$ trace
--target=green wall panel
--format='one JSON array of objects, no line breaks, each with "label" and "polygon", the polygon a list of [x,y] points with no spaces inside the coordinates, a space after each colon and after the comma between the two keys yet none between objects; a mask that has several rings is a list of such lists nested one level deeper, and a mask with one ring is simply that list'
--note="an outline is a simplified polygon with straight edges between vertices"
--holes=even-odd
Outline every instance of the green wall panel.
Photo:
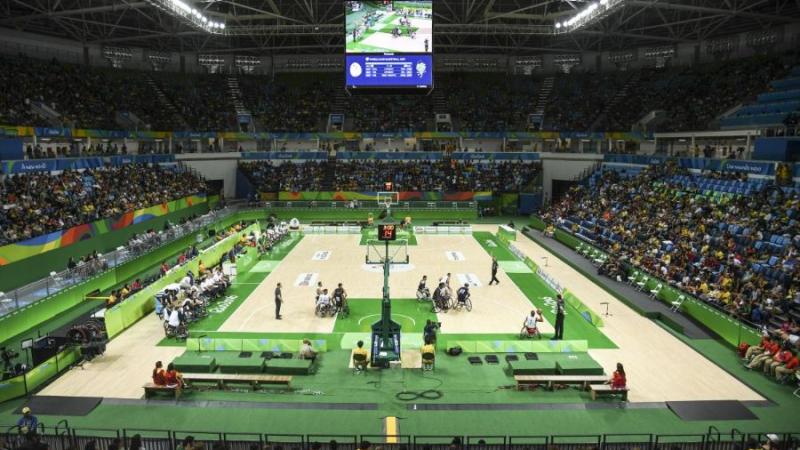
[{"label": "green wall panel", "polygon": [[212,247],[203,251],[197,256],[179,268],[175,269],[152,284],[146,287],[128,299],[107,310],[105,315],[106,319],[106,326],[109,337],[113,337],[134,324],[143,317],[153,311],[155,307],[153,299],[156,294],[169,284],[180,281],[188,271],[197,272],[200,259],[209,267],[216,264],[221,258],[226,253],[238,242],[241,236],[261,228],[257,222],[238,233],[227,237]]},{"label": "green wall panel", "polygon": [[77,360],[80,354],[78,348],[74,347],[70,347],[51,358],[34,368],[24,375],[5,380],[0,383],[0,403],[26,395],[26,389],[29,392],[37,388],[67,368]]},{"label": "green wall panel", "polygon": [[70,257],[77,259],[96,250],[101,253],[105,253],[125,244],[134,233],[141,233],[151,228],[162,229],[166,221],[176,222],[185,217],[195,214],[201,215],[208,211],[208,206],[205,202],[198,205],[155,218],[86,240],[77,242],[69,246],[37,255],[0,267],[0,291],[11,292],[15,288],[46,277],[50,272],[64,270]]},{"label": "green wall panel", "polygon": [[[382,211],[378,208],[372,209],[368,208],[354,209],[326,209],[322,208],[308,209],[275,208],[267,211],[267,213],[274,213],[282,220],[289,220],[294,217],[300,220],[353,220],[366,221],[369,214],[373,213],[373,217],[376,221]],[[409,215],[414,220],[471,220],[477,218],[477,209],[455,209],[451,210],[441,209],[393,209],[393,215],[395,219],[400,219]]]}]

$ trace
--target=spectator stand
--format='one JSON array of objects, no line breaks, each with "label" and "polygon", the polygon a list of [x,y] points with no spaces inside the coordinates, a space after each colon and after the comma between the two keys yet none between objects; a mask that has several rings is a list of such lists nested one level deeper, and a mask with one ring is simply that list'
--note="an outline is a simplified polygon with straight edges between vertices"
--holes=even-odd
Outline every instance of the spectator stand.
[{"label": "spectator stand", "polygon": [[217,222],[231,216],[235,211],[231,209],[219,211],[213,211],[199,218],[181,225],[175,225],[165,231],[161,231],[146,239],[132,238],[127,246],[122,246],[113,251],[102,255],[86,264],[52,274],[48,277],[5,293],[0,299],[0,318],[20,309],[25,308],[56,295],[65,290],[73,288],[100,276],[106,271],[114,270],[124,264],[149,254],[178,240],[208,228]]}]

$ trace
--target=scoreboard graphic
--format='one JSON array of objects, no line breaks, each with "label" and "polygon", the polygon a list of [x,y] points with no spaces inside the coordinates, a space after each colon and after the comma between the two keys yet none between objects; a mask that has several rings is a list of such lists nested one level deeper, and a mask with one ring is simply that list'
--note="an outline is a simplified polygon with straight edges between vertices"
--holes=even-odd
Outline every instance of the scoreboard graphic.
[{"label": "scoreboard graphic", "polygon": [[431,55],[410,55],[388,56],[354,55],[347,55],[346,60],[346,72],[347,87],[353,89],[375,87],[405,87],[425,89],[433,87],[433,61]]},{"label": "scoreboard graphic", "polygon": [[345,17],[346,89],[359,91],[400,88],[418,90],[431,90],[433,85],[433,0],[372,0],[354,1],[345,1]]}]

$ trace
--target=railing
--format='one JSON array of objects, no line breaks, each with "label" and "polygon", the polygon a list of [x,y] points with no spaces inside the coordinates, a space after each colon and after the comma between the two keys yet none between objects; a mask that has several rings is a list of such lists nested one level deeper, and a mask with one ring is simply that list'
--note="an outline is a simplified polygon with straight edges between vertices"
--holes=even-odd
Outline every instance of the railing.
[{"label": "railing", "polygon": [[102,274],[124,263],[144,255],[158,248],[197,231],[236,212],[232,207],[217,211],[212,211],[192,221],[180,225],[176,225],[167,230],[159,232],[151,238],[131,241],[125,246],[70,269],[59,272],[53,272],[49,277],[36,281],[7,293],[0,295],[0,319],[18,309],[23,308]]},{"label": "railing", "polygon": [[[275,201],[259,202],[258,205],[267,208],[306,209],[369,209],[384,206],[376,201],[359,200],[357,203],[352,204],[348,201],[316,200],[318,201]],[[473,209],[477,208],[477,202],[473,201],[400,201],[390,207],[394,210],[425,209],[444,209],[448,210],[457,209]]]},{"label": "railing", "polygon": [[[117,444],[119,448],[127,448],[133,439],[140,439],[142,448],[150,450],[173,450],[188,437],[193,438],[194,442],[205,442],[207,448],[218,446],[227,450],[261,450],[267,448],[289,450],[356,450],[363,447],[360,443],[367,442],[388,450],[546,450],[554,448],[561,450],[650,450],[676,449],[687,450],[738,450],[742,448],[758,448],[769,441],[771,450],[794,450],[800,441],[800,433],[794,432],[744,434],[735,429],[723,434],[712,427],[706,434],[658,435],[651,434],[548,435],[512,436],[497,435],[483,436],[342,435],[234,433],[203,431],[178,431],[147,429],[130,429],[114,430],[86,428],[69,428],[65,423],[63,427],[50,427],[40,426],[37,430],[40,439],[49,446],[49,450],[67,450],[71,448],[85,448],[92,441],[96,450],[106,450],[112,444]],[[18,427],[0,427],[4,433],[0,437],[7,441],[9,450],[22,449],[26,439],[20,435]]]}]

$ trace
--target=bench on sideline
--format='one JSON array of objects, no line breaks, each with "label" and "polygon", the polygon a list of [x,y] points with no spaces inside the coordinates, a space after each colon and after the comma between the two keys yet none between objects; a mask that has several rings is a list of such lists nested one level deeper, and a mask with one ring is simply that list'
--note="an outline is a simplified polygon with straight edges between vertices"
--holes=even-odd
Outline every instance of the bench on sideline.
[{"label": "bench on sideline", "polygon": [[598,394],[608,394],[612,395],[617,394],[621,394],[623,401],[627,401],[627,397],[629,389],[627,388],[613,388],[612,386],[603,384],[605,385],[590,385],[592,400],[596,400]]},{"label": "bench on sideline", "polygon": [[260,385],[278,385],[290,387],[292,376],[260,374],[236,374],[214,373],[183,373],[183,380],[188,383],[195,382],[215,382],[220,389],[224,388],[226,383],[243,383],[250,384],[254,390]]},{"label": "bench on sideline", "polygon": [[516,382],[518,390],[522,390],[527,386],[543,384],[549,389],[553,388],[554,384],[580,384],[585,391],[590,386],[597,385],[608,381],[608,377],[604,375],[515,375],[514,378]]},{"label": "bench on sideline", "polygon": [[174,396],[176,400],[180,398],[183,389],[179,386],[174,386],[170,387],[166,386],[160,386],[153,383],[147,383],[143,386],[145,393],[145,399],[149,399],[152,394],[159,393],[167,392]]}]

